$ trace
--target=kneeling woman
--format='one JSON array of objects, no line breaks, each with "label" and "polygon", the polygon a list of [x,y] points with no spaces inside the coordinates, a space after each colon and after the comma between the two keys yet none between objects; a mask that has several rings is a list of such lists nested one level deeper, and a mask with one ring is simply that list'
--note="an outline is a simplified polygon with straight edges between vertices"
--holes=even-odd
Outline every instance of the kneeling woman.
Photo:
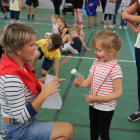
[{"label": "kneeling woman", "polygon": [[[43,83],[39,82],[35,76],[32,72],[29,65],[26,63],[33,59],[33,54],[36,49],[35,45],[36,33],[33,29],[23,24],[19,23],[14,23],[7,25],[3,28],[0,42],[3,48],[4,52],[1,59],[0,68],[0,99],[2,116],[1,119],[1,129],[3,133],[2,139],[11,139],[18,140],[22,139],[43,140],[54,140],[59,139],[61,140],[66,139],[68,140],[72,138],[74,132],[73,127],[71,124],[63,122],[39,122],[35,119],[35,115],[43,103],[48,97],[54,93],[60,91],[56,89],[61,85],[56,81],[54,80],[44,86]],[[40,94],[37,94],[37,89]]]}]

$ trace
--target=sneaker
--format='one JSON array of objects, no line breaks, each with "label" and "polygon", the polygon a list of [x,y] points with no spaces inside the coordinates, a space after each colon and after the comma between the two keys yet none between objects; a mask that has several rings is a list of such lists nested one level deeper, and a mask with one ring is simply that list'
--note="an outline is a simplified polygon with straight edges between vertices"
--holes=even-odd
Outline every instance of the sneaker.
[{"label": "sneaker", "polygon": [[127,26],[124,26],[124,29],[127,29]]},{"label": "sneaker", "polygon": [[81,27],[84,28],[85,27],[83,23],[80,23]]},{"label": "sneaker", "polygon": [[107,25],[104,25],[104,28],[107,28]]},{"label": "sneaker", "polygon": [[32,17],[32,21],[34,21],[35,20],[33,15]]},{"label": "sneaker", "polygon": [[30,16],[27,16],[27,20],[29,21],[30,20]]},{"label": "sneaker", "polygon": [[5,15],[5,19],[8,19],[7,15]]},{"label": "sneaker", "polygon": [[119,26],[119,29],[122,29],[122,26]]},{"label": "sneaker", "polygon": [[140,119],[140,111],[135,112],[137,113],[132,114],[127,118],[132,121],[136,121]]},{"label": "sneaker", "polygon": [[113,24],[114,28],[116,25],[117,24]]},{"label": "sneaker", "polygon": [[74,26],[78,25],[78,24],[77,20],[74,25]]},{"label": "sneaker", "polygon": [[110,25],[109,24],[109,28],[114,28],[114,26]]}]

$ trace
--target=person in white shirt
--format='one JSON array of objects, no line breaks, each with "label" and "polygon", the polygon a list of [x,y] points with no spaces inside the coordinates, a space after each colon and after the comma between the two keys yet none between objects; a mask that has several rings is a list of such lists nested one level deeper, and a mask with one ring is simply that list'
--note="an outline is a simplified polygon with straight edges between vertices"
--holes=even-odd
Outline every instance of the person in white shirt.
[{"label": "person in white shirt", "polygon": [[93,40],[93,44],[95,48],[95,54],[97,58],[93,63],[91,67],[90,72],[87,79],[85,80],[84,81],[84,76],[80,76],[75,79],[74,84],[77,87],[82,88],[86,88],[91,86],[91,91],[89,92],[89,96],[87,95],[83,95],[85,96],[85,100],[89,103],[89,108],[90,128],[90,132],[91,140],[98,140],[98,139],[100,135],[101,140],[110,140],[109,135],[109,130],[114,111],[116,104],[116,99],[120,98],[122,95],[122,72],[120,67],[116,60],[116,59],[121,48],[121,40],[117,34],[110,31],[106,29],[97,32],[95,37]]}]

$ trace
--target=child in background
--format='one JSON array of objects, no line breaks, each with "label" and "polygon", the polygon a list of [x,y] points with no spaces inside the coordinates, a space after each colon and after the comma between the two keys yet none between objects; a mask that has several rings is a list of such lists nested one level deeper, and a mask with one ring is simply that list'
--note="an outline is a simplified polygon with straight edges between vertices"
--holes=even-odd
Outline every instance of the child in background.
[{"label": "child in background", "polygon": [[[67,35],[69,36],[66,35],[63,40],[63,43],[65,43],[64,45],[64,47],[62,49],[61,54],[65,54],[67,53],[64,53],[69,51],[73,54],[79,54],[81,52],[82,44],[82,43],[79,37],[78,36],[78,29],[76,27],[72,27],[71,30],[71,36]],[[72,35],[73,39],[71,37]],[[66,44],[65,42],[67,42]]]},{"label": "child in background", "polygon": [[2,0],[0,0],[0,8],[4,15],[5,19],[9,19],[8,18],[5,12],[4,8],[2,4]]},{"label": "child in background", "polygon": [[132,0],[122,0],[121,7],[121,20],[119,29],[122,29],[123,24],[124,25],[124,29],[127,29],[127,22],[126,21],[122,19],[122,12],[128,8],[131,1]]},{"label": "child in background", "polygon": [[97,33],[93,41],[93,44],[95,48],[95,51],[97,58],[93,63],[91,67],[90,72],[87,79],[85,80],[84,81],[84,76],[79,76],[79,77],[75,79],[74,84],[76,87],[83,88],[90,87],[91,85],[91,91],[88,93],[91,95],[83,95],[85,96],[85,100],[89,103],[89,108],[90,128],[90,132],[91,140],[98,140],[98,139],[100,135],[101,140],[110,140],[109,135],[109,130],[114,111],[116,104],[116,99],[120,98],[122,95],[122,72],[120,67],[116,59],[121,48],[121,40],[117,34],[105,29],[98,32]]},{"label": "child in background", "polygon": [[18,24],[20,22],[19,17],[19,16],[21,12],[21,0],[10,0],[10,6],[9,10],[10,8],[10,13],[11,23],[14,23],[15,18]]},{"label": "child in background", "polygon": [[74,26],[78,29],[78,38],[79,36],[82,42],[82,44],[86,50],[91,51],[92,49],[87,48],[86,44],[84,42],[84,35],[83,28],[79,25]]},{"label": "child in background", "polygon": [[57,23],[59,16],[55,14],[54,15],[53,13],[52,18],[51,20],[53,24],[52,33],[47,32],[45,36],[45,38],[49,38],[51,34],[56,33],[57,33],[57,31],[58,27],[59,27]]},{"label": "child in background", "polygon": [[[32,70],[34,74],[35,72],[36,67],[37,63],[37,60],[42,58],[45,54],[44,62],[43,60],[42,66],[43,70],[42,71],[42,75],[44,75],[48,74],[50,70],[52,65],[53,65],[53,62],[55,62],[55,75],[58,80],[59,74],[59,60],[61,57],[60,48],[63,43],[62,39],[60,35],[56,33],[52,34],[49,38],[50,39],[42,39],[38,41],[35,42],[36,45],[37,43],[39,47],[37,53],[36,51],[33,57],[32,64]],[[59,80],[62,81],[64,81],[64,79]]]},{"label": "child in background", "polygon": [[108,14],[109,16],[109,28],[113,28],[115,27],[111,25],[111,16],[115,14],[115,6],[116,0],[107,0],[105,9],[104,14],[105,14],[104,19],[104,28],[108,28],[107,27],[106,23],[107,25],[106,21]]},{"label": "child in background", "polygon": [[58,26],[57,33],[61,35],[62,39],[64,38],[66,34],[69,34],[68,27],[67,23],[66,23],[64,18],[63,17],[59,17],[58,20],[57,25],[58,23],[59,28]]}]

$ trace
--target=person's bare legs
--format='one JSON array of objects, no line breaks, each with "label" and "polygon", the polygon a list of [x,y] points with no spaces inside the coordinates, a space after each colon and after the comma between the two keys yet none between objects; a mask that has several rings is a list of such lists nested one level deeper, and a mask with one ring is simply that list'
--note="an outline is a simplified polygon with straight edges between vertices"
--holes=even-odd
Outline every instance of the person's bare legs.
[{"label": "person's bare legs", "polygon": [[30,15],[31,8],[32,7],[28,5],[27,10],[27,14]]},{"label": "person's bare legs", "polygon": [[36,7],[33,7],[32,15],[35,15],[36,11]]},{"label": "person's bare legs", "polygon": [[14,23],[14,20],[16,19],[11,19],[11,23]]},{"label": "person's bare legs", "polygon": [[74,13],[75,21],[78,21],[78,16],[77,9],[74,9]]},{"label": "person's bare legs", "polygon": [[32,62],[32,70],[35,71],[37,65],[37,61],[41,54],[41,53],[42,52],[38,51],[34,54]]},{"label": "person's bare legs", "polygon": [[67,33],[63,39],[63,44],[67,43],[65,42],[70,42],[71,44],[72,40],[72,37],[68,34]]},{"label": "person's bare legs", "polygon": [[109,24],[111,27],[111,20],[109,20]]},{"label": "person's bare legs", "polygon": [[91,22],[92,16],[88,16],[88,19],[89,23],[88,27],[92,27]]},{"label": "person's bare legs", "polygon": [[48,74],[50,70],[48,71],[47,71],[43,69],[42,69],[41,73],[43,73],[41,74],[46,76],[46,74]]},{"label": "person's bare legs", "polygon": [[74,128],[72,124],[64,122],[54,122],[53,124],[53,128],[52,133],[50,139],[51,140],[69,140],[73,137],[74,133]]},{"label": "person's bare legs", "polygon": [[95,15],[94,18],[94,26],[97,26],[97,15]]},{"label": "person's bare legs", "polygon": [[20,20],[17,20],[17,23],[20,23]]},{"label": "person's bare legs", "polygon": [[82,9],[77,9],[77,13],[78,17],[80,23],[83,22],[82,17]]}]

